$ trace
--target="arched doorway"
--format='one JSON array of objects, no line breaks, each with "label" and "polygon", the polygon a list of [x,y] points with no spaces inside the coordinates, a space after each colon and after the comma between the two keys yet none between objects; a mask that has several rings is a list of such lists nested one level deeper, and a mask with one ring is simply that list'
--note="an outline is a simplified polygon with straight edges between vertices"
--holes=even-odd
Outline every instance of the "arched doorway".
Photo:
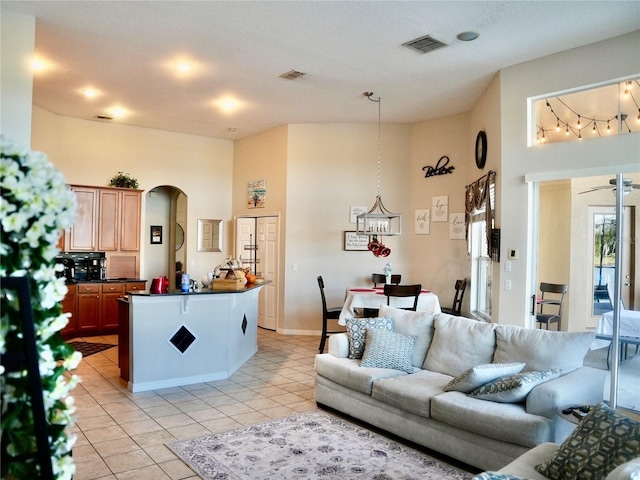
[{"label": "arched doorway", "polygon": [[145,210],[146,231],[150,232],[152,227],[161,227],[161,238],[160,243],[150,242],[146,252],[144,270],[149,278],[161,276],[167,276],[170,281],[170,289],[175,289],[177,285],[176,280],[176,273],[187,265],[187,240],[188,236],[187,213],[187,195],[179,188],[169,185],[162,185],[150,189],[147,195]]}]

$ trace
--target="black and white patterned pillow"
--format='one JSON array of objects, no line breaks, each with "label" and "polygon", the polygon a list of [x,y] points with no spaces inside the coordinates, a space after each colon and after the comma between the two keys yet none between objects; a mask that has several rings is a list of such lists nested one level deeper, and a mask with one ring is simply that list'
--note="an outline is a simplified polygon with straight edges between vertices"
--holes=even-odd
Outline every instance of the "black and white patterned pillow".
[{"label": "black and white patterned pillow", "polygon": [[475,389],[468,394],[471,396],[480,399],[504,403],[516,403],[524,401],[529,392],[536,386],[559,376],[561,371],[558,369],[551,369],[542,371],[534,371],[505,376],[483,385]]},{"label": "black and white patterned pillow", "polygon": [[474,366],[452,380],[445,386],[444,391],[457,391],[467,393],[487,383],[507,375],[518,374],[524,367],[526,363],[496,363],[494,364],[486,364]]},{"label": "black and white patterned pillow", "polygon": [[391,331],[393,328],[393,321],[391,317],[384,316],[386,317],[366,318],[347,318],[346,321],[347,331],[349,339],[349,354],[348,358],[353,359],[361,359],[364,351],[366,338],[366,332],[367,328],[383,329]]},{"label": "black and white patterned pillow", "polygon": [[590,411],[575,429],[556,451],[552,458],[535,467],[538,472],[553,480],[588,480],[603,479],[618,466],[640,456],[640,422],[633,420],[628,417],[617,412],[604,404],[600,404]]},{"label": "black and white patterned pillow", "polygon": [[403,371],[407,373],[413,373],[412,356],[416,340],[415,336],[407,335],[393,332],[382,329],[367,329],[367,338],[361,364],[360,367],[369,367],[394,369]]}]

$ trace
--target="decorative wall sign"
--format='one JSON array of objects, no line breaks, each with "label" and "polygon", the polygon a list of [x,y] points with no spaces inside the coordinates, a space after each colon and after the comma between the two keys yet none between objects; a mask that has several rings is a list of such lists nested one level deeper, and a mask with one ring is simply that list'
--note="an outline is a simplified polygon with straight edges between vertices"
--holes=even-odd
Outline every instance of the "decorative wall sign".
[{"label": "decorative wall sign", "polygon": [[350,209],[350,223],[354,224],[357,223],[357,216],[361,214],[367,213],[368,211],[367,207],[361,206],[351,206]]},{"label": "decorative wall sign", "polygon": [[150,243],[153,244],[162,244],[162,226],[159,226],[153,225],[151,226],[150,227]]},{"label": "decorative wall sign", "polygon": [[248,182],[248,195],[247,204],[248,208],[265,208],[266,190],[266,180],[256,180],[258,181]]},{"label": "decorative wall sign", "polygon": [[430,234],[430,209],[419,209],[415,211],[415,218],[414,230],[415,234]]},{"label": "decorative wall sign", "polygon": [[448,156],[442,156],[438,161],[435,167],[429,166],[423,166],[422,169],[425,173],[425,178],[442,175],[451,174],[455,168],[454,166],[449,166],[450,160]]},{"label": "decorative wall sign", "polygon": [[344,251],[368,251],[369,235],[364,235],[358,234],[354,231],[344,231]]},{"label": "decorative wall sign", "polygon": [[449,217],[449,239],[458,240],[465,240],[465,213],[451,213]]},{"label": "decorative wall sign", "polygon": [[448,196],[438,196],[436,197],[432,197],[431,222],[448,222]]}]

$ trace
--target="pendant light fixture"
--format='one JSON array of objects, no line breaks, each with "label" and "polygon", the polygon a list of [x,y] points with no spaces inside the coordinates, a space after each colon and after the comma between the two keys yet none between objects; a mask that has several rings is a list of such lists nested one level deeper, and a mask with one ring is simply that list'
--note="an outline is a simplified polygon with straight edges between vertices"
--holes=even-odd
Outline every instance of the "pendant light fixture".
[{"label": "pendant light fixture", "polygon": [[377,238],[381,236],[393,236],[402,234],[402,215],[390,211],[384,206],[381,196],[381,98],[373,99],[373,92],[364,92],[363,95],[367,97],[369,100],[378,104],[377,159],[377,193],[375,202],[372,208],[366,213],[358,215],[356,219],[356,230],[358,234],[368,235],[370,237],[369,248],[376,256],[389,256],[390,250]]}]

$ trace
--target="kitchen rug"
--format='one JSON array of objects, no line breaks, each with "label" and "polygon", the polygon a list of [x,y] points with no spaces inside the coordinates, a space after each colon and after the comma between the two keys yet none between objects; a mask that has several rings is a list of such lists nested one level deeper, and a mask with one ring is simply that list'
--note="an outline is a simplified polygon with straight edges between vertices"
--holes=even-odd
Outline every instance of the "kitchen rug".
[{"label": "kitchen rug", "polygon": [[67,343],[72,346],[75,350],[82,353],[83,358],[93,354],[98,353],[107,349],[118,346],[117,345],[100,343],[96,343],[80,341],[72,341]]},{"label": "kitchen rug", "polygon": [[187,440],[172,441],[166,445],[203,479],[253,480],[258,479],[375,479],[384,480],[405,478],[436,479],[472,479],[472,474],[340,418],[322,411],[313,411],[275,420],[270,422]]}]

